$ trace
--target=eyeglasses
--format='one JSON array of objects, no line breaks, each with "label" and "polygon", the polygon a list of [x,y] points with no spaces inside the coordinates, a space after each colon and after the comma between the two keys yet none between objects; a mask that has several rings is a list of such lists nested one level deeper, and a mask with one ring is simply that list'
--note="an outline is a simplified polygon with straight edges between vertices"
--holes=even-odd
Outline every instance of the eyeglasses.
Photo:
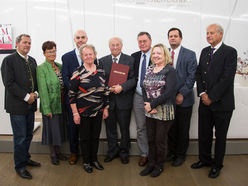
[{"label": "eyeglasses", "polygon": [[46,51],[45,53],[49,54],[53,54],[56,53],[56,50],[52,51]]}]

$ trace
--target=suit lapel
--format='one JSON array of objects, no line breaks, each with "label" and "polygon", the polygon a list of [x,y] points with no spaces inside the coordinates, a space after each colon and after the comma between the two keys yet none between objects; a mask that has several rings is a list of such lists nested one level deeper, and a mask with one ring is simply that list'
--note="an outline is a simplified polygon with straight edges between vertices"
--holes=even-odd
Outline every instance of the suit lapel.
[{"label": "suit lapel", "polygon": [[181,45],[181,48],[179,52],[178,58],[176,64],[176,69],[177,69],[183,58],[184,53],[184,49]]},{"label": "suit lapel", "polygon": [[125,64],[123,57],[124,59],[124,57],[122,53],[121,52],[120,58],[118,63],[121,64]]},{"label": "suit lapel", "polygon": [[76,49],[75,49],[74,48],[73,53],[72,57],[73,55],[73,60],[71,61],[75,62],[75,66],[78,67],[79,67],[79,62],[76,54],[76,50],[75,52]]}]

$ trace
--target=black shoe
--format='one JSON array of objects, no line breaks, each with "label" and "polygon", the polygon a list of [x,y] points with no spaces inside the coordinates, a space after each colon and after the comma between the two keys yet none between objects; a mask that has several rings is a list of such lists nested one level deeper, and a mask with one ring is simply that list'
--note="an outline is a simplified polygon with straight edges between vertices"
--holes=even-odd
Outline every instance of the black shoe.
[{"label": "black shoe", "polygon": [[30,159],[29,159],[27,163],[28,166],[39,167],[41,166],[41,164]]},{"label": "black shoe", "polygon": [[173,161],[172,166],[176,167],[179,166],[180,166],[184,163],[185,159],[186,158],[181,158],[179,157],[177,158]]},{"label": "black shoe", "polygon": [[51,156],[51,163],[54,165],[59,165],[59,161],[56,156]]},{"label": "black shoe", "polygon": [[92,173],[93,171],[93,169],[89,163],[84,163],[83,166],[84,170],[88,173]]},{"label": "black shoe", "polygon": [[161,168],[156,167],[151,173],[150,176],[153,177],[158,177],[163,171],[163,169]]},{"label": "black shoe", "polygon": [[118,153],[117,155],[111,156],[112,155],[107,155],[107,156],[104,160],[104,162],[110,162],[114,159],[118,157]]},{"label": "black shoe", "polygon": [[91,167],[92,166],[99,170],[103,170],[105,168],[97,161],[95,161],[91,163]]},{"label": "black shoe", "polygon": [[21,169],[16,171],[19,176],[25,179],[32,179],[32,175],[25,169]]},{"label": "black shoe", "polygon": [[219,176],[220,172],[220,168],[214,167],[212,167],[208,175],[209,178],[215,178]]},{"label": "black shoe", "polygon": [[204,167],[209,167],[210,165],[211,164],[200,162],[202,161],[198,161],[198,162],[192,164],[191,167],[193,169],[198,169]]},{"label": "black shoe", "polygon": [[68,157],[64,156],[64,155],[60,153],[55,155],[58,157],[56,158],[63,161],[68,160]]},{"label": "black shoe", "polygon": [[156,167],[150,166],[149,165],[139,173],[141,176],[146,176],[150,174],[155,168]]},{"label": "black shoe", "polygon": [[126,157],[120,157],[122,164],[128,164],[129,163],[129,159],[128,156],[124,156]]}]

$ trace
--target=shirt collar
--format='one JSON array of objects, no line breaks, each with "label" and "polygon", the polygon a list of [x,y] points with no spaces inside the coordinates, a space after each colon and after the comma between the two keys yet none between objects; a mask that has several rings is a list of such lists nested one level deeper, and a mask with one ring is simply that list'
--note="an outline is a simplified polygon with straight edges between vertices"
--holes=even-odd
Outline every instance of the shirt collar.
[{"label": "shirt collar", "polygon": [[111,54],[112,58],[113,61],[113,58],[117,58],[117,62],[118,64],[121,54],[121,52],[119,55],[115,57]]},{"label": "shirt collar", "polygon": [[173,50],[171,47],[171,51],[172,53],[172,49],[176,54],[178,54],[181,48],[181,45],[180,45],[175,49]]},{"label": "shirt collar", "polygon": [[142,52],[140,53],[142,53],[141,55],[143,58],[144,53],[146,56],[147,57],[151,55],[151,47],[146,53]]},{"label": "shirt collar", "polygon": [[20,56],[26,60],[28,60],[29,56],[27,54],[27,57],[26,57],[19,52],[17,49],[16,51]]},{"label": "shirt collar", "polygon": [[78,48],[75,48],[75,52],[77,56],[80,56],[80,53]]},{"label": "shirt collar", "polygon": [[211,48],[215,48],[214,52],[215,52],[219,49],[223,42],[222,41],[220,42],[214,47],[211,46]]}]

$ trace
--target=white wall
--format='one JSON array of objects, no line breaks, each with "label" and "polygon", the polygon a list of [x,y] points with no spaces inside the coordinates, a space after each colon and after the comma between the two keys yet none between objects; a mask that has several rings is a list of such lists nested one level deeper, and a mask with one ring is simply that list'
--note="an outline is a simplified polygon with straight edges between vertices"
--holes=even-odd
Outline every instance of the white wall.
[{"label": "white wall", "polygon": [[[73,39],[73,33],[78,29],[85,29],[88,35],[89,39],[88,43],[95,44],[99,57],[109,54],[108,41],[112,36],[119,36],[124,40],[123,52],[129,54],[138,50],[136,38],[139,31],[148,31],[152,36],[153,44],[161,42],[168,46],[167,35],[168,29],[172,27],[179,27],[183,33],[183,45],[195,51],[198,59],[202,48],[207,46],[205,35],[207,25],[214,23],[218,23],[222,25],[225,31],[225,37],[224,42],[236,48],[240,57],[245,57],[245,53],[248,49],[247,43],[248,17],[248,1],[242,0],[103,0],[20,0],[0,0],[1,5],[0,18],[0,23],[12,24],[13,38],[22,33],[27,33],[31,35],[32,41],[32,46],[30,55],[36,58],[38,64],[41,64],[44,60],[42,53],[41,46],[44,41],[53,40],[57,43],[57,61],[61,63],[61,56],[66,52],[74,48]],[[248,137],[247,133],[241,137]],[[1,98],[1,105],[3,105]]]}]

